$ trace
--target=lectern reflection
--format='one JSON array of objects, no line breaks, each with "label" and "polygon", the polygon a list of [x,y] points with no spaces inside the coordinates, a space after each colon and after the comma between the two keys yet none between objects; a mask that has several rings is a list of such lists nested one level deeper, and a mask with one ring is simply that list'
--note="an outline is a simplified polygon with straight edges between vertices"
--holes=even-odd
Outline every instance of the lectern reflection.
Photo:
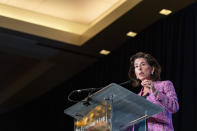
[{"label": "lectern reflection", "polygon": [[85,116],[80,120],[75,120],[74,127],[75,125],[75,131],[110,131],[111,127],[111,105],[106,102],[103,103],[99,105],[98,105]]}]

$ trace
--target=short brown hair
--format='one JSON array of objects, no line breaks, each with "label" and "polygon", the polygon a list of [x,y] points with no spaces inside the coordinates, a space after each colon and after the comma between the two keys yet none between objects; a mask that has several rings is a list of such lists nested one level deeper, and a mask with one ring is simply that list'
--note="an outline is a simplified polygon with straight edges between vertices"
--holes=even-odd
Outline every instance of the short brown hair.
[{"label": "short brown hair", "polygon": [[156,81],[156,80],[160,80],[161,68],[160,64],[157,61],[154,57],[147,53],[139,52],[135,54],[130,57],[130,66],[128,74],[129,77],[132,82],[132,86],[136,87],[139,86],[140,86],[140,80],[138,80],[135,74],[135,70],[134,63],[137,58],[145,58],[148,64],[152,67],[154,67],[154,72],[155,73],[151,74],[151,80]]}]

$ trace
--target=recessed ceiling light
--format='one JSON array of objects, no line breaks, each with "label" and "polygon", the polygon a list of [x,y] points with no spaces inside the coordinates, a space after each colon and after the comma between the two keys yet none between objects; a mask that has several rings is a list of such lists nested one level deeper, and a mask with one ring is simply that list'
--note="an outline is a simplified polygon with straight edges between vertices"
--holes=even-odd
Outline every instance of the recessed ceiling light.
[{"label": "recessed ceiling light", "polygon": [[138,34],[135,32],[131,32],[133,31],[129,32],[128,31],[127,36],[132,37],[134,37]]},{"label": "recessed ceiling light", "polygon": [[172,13],[172,11],[167,9],[162,9],[159,13],[163,15],[168,15]]},{"label": "recessed ceiling light", "polygon": [[102,50],[101,49],[100,54],[105,55],[107,55],[111,52],[107,50]]}]

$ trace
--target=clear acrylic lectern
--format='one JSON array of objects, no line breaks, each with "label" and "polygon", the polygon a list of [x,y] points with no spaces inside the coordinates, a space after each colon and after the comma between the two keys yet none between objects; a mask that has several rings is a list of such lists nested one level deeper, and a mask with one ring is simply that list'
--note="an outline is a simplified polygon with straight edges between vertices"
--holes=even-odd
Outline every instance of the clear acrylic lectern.
[{"label": "clear acrylic lectern", "polygon": [[[163,109],[159,106],[153,103],[148,101],[144,98],[132,92],[117,84],[113,83],[90,95],[89,98],[82,101],[64,110],[64,113],[74,118],[74,131],[122,131],[126,130],[133,125],[146,120],[149,117],[162,111]],[[143,131],[146,130],[145,123],[144,121],[144,126],[142,123],[142,128],[139,128],[139,131]],[[90,101],[85,101],[88,100]]]}]

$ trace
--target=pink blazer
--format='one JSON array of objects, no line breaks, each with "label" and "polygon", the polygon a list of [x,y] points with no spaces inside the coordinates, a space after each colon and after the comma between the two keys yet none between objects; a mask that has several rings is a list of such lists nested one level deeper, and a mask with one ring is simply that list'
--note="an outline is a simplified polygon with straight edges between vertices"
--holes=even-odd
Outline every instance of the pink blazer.
[{"label": "pink blazer", "polygon": [[[172,114],[177,112],[179,108],[179,106],[177,96],[172,82],[168,80],[166,81],[156,81],[154,82],[154,86],[158,92],[157,98],[151,91],[149,94],[146,99],[164,108],[164,111],[153,116],[147,119],[148,127],[148,131],[173,131]],[[139,94],[140,96],[142,92],[142,89]]]}]

